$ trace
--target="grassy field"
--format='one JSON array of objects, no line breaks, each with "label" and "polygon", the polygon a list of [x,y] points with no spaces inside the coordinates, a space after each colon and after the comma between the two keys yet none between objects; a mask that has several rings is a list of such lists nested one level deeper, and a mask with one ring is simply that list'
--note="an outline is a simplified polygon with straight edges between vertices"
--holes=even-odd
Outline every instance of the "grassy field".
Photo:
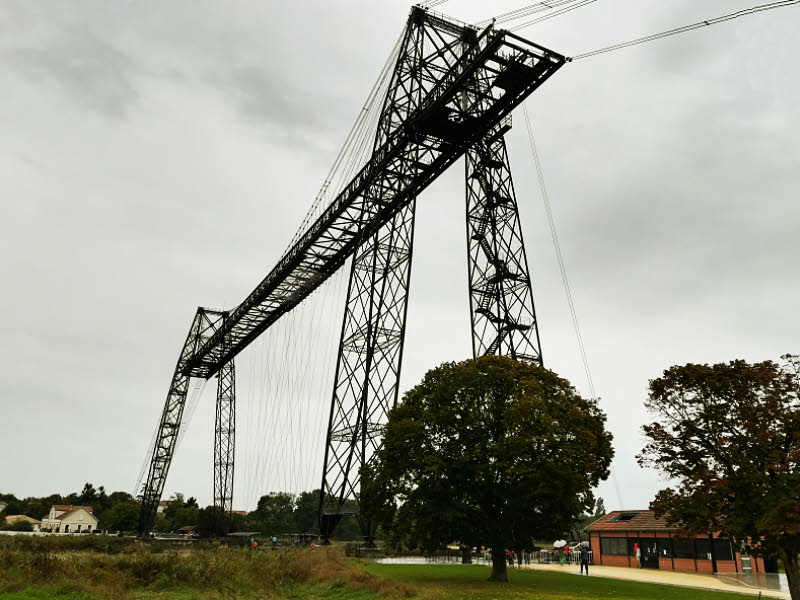
[{"label": "grassy field", "polygon": [[514,570],[509,572],[510,584],[502,585],[486,582],[490,567],[455,565],[392,565],[370,564],[364,567],[371,573],[381,577],[408,583],[431,599],[442,600],[478,599],[485,600],[556,600],[610,598],[631,600],[743,600],[747,596],[676,587],[615,580],[596,577],[582,577],[577,575],[544,571]]},{"label": "grassy field", "polygon": [[387,565],[345,560],[336,548],[290,549],[283,551],[256,551],[205,545],[176,549],[163,546],[95,540],[88,546],[73,545],[58,539],[39,538],[36,542],[0,542],[0,600],[271,600],[275,599],[340,600],[460,600],[558,600],[599,598],[633,600],[742,600],[743,596],[680,588],[540,571],[510,571],[510,584],[487,583],[490,568],[483,566],[441,565]]}]

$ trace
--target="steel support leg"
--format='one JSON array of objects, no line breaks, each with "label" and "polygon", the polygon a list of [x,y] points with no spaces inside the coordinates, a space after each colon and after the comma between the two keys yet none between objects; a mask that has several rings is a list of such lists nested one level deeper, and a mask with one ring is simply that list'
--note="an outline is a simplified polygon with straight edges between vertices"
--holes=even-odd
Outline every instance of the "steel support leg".
[{"label": "steel support leg", "polygon": [[506,146],[502,129],[487,137],[466,153],[467,213],[466,211],[469,286],[473,352],[474,357],[492,354],[501,355],[542,364],[542,356],[530,277]]},{"label": "steel support leg", "polygon": [[414,202],[398,214],[387,229],[363,245],[353,262],[337,367],[336,386],[334,390],[327,443],[320,522],[322,536],[327,539],[344,515],[358,516],[366,544],[371,544],[374,536],[374,524],[360,518],[357,503],[360,486],[359,469],[379,447],[383,424],[388,411],[396,404],[402,356],[407,300],[412,254],[414,219]]},{"label": "steel support leg", "polygon": [[202,308],[198,309],[183,347],[174,372],[160,421],[146,481],[141,494],[142,500],[139,524],[139,534],[143,536],[149,533],[153,526],[178,437],[186,401],[190,378],[185,372],[188,361],[193,355],[200,344],[204,343],[217,329],[227,314]]},{"label": "steel support leg", "polygon": [[218,382],[215,425],[214,460],[214,511],[215,533],[221,537],[230,532],[233,490],[235,447],[235,374],[234,361],[230,360],[218,373]]}]

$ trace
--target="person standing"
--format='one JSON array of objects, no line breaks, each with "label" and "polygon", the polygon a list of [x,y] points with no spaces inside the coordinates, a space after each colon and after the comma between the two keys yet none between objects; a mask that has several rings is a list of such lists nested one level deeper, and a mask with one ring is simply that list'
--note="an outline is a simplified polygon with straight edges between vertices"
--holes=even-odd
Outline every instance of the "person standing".
[{"label": "person standing", "polygon": [[639,568],[643,567],[642,566],[641,555],[641,549],[638,543],[634,543],[634,554],[638,562]]},{"label": "person standing", "polygon": [[585,569],[585,573],[588,577],[589,557],[589,551],[587,545],[581,545],[580,552],[581,574],[583,574]]}]

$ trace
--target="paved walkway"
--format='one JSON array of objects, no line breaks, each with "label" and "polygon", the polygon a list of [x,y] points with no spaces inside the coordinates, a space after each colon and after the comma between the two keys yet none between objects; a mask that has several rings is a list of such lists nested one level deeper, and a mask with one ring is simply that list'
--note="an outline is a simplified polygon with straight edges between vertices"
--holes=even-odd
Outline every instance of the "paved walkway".
[{"label": "paved walkway", "polygon": [[[763,598],[791,599],[789,593],[765,588],[756,587],[737,580],[733,577],[722,579],[716,576],[704,574],[657,570],[602,566],[590,566],[590,576],[591,576],[686,587],[751,595],[756,596],[761,592]],[[570,573],[580,576],[579,565],[569,565],[543,564],[541,565],[523,565],[524,568],[557,572]]]}]

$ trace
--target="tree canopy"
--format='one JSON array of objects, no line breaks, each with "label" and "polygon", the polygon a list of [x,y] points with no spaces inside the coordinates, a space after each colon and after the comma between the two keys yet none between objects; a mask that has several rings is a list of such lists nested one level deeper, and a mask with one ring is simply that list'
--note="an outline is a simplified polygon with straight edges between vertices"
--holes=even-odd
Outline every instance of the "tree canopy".
[{"label": "tree canopy", "polygon": [[611,435],[605,428],[606,418],[594,400],[581,398],[566,380],[541,367],[497,355],[456,363],[447,363],[428,372],[420,384],[405,394],[403,402],[390,412],[381,449],[362,473],[362,503],[365,515],[378,521],[395,544],[402,542],[431,551],[453,540],[471,546],[492,547],[493,580],[507,581],[505,555],[507,547],[519,550],[530,546],[533,536],[560,535],[594,506],[593,487],[608,476],[613,452]]},{"label": "tree canopy", "polygon": [[800,600],[800,573],[797,566],[800,549],[800,363],[800,357],[786,355],[780,364],[770,361],[750,364],[742,360],[712,365],[690,364],[668,368],[662,377],[651,381],[646,405],[658,420],[643,427],[648,442],[639,456],[639,464],[656,467],[676,482],[675,486],[660,491],[652,505],[657,514],[693,533],[719,532],[737,542],[750,545],[751,552],[764,555],[778,554],[783,560],[793,600]]}]

